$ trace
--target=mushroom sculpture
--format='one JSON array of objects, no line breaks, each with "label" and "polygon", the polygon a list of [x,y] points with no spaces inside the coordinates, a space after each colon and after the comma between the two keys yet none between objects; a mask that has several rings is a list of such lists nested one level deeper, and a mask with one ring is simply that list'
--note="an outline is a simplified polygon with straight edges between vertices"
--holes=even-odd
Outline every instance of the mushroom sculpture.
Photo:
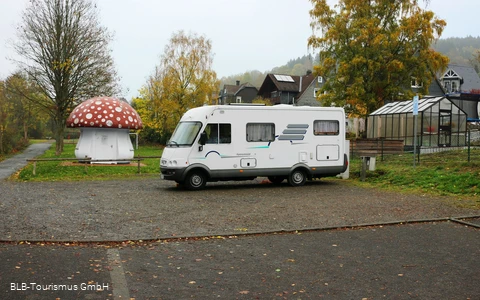
[{"label": "mushroom sculpture", "polygon": [[67,120],[67,127],[74,128],[80,128],[81,132],[75,151],[76,158],[82,159],[89,156],[93,161],[100,163],[129,163],[128,159],[132,159],[134,155],[134,151],[129,134],[130,129],[140,129],[144,127],[138,114],[128,103],[117,98],[109,97],[97,97],[85,101],[78,105],[71,113]]}]

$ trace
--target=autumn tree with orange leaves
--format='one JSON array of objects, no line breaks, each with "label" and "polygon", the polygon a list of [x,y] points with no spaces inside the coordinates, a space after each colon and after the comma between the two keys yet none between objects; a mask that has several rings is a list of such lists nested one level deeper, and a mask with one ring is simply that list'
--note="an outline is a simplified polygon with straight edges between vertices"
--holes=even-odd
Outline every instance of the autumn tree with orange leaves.
[{"label": "autumn tree with orange leaves", "polygon": [[160,63],[156,66],[153,74],[148,79],[147,83],[140,92],[141,98],[134,101],[134,107],[140,109],[139,113],[144,121],[144,126],[151,129],[155,129],[163,138],[162,143],[170,136],[181,117],[188,109],[214,103],[219,83],[216,73],[212,70],[213,58],[211,41],[204,37],[193,33],[187,35],[183,30],[173,34],[161,57]]},{"label": "autumn tree with orange leaves", "polygon": [[448,58],[430,48],[430,45],[440,37],[446,24],[444,20],[438,19],[433,12],[421,8],[418,0],[340,0],[332,9],[325,0],[311,0],[313,7],[310,12],[312,29],[315,33],[308,39],[308,45],[320,52],[320,64],[314,67],[316,73],[325,77],[326,81],[318,99],[326,106],[334,105],[346,107],[346,111],[356,116],[365,116],[382,106],[386,101],[407,100],[413,97],[411,86],[412,79],[422,83],[423,89],[422,93],[426,94],[436,71],[445,69],[448,63]]}]

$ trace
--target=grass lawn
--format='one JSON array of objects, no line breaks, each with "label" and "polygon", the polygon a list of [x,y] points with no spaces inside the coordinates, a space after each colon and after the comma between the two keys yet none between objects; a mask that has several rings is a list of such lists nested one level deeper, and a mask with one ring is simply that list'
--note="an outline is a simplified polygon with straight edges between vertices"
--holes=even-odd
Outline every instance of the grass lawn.
[{"label": "grass lawn", "polygon": [[[15,175],[15,179],[22,181],[55,181],[96,180],[102,180],[134,178],[149,176],[159,176],[159,162],[160,158],[147,158],[141,161],[141,174],[137,174],[138,168],[135,160],[131,165],[124,165],[120,164],[116,165],[79,164],[74,161],[45,161],[37,162],[36,167],[36,175],[33,175],[33,163],[31,163]],[[75,158],[74,149],[75,151],[75,144],[65,144],[63,153],[59,156],[55,156],[55,146],[54,143],[48,151],[43,155],[37,158]],[[140,146],[138,150],[135,150],[135,157],[161,156],[163,147],[157,146]]]},{"label": "grass lawn", "polygon": [[470,153],[470,162],[467,161],[467,157],[466,150],[460,150],[441,152],[433,154],[422,154],[420,163],[413,167],[413,158],[411,154],[388,156],[382,163],[377,156],[376,171],[367,171],[365,182],[360,181],[361,159],[353,159],[350,164],[351,170],[350,175],[354,183],[361,186],[381,188],[387,190],[408,193],[426,194],[466,199],[464,206],[480,208],[480,149],[472,149]]}]

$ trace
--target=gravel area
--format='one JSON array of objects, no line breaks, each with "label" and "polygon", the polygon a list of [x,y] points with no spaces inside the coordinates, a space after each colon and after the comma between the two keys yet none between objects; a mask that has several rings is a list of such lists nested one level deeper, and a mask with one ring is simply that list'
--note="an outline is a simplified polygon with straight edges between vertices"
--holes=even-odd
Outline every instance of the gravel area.
[{"label": "gravel area", "polygon": [[279,186],[261,183],[260,179],[253,181],[234,183],[209,183],[205,190],[192,192],[177,188],[174,183],[157,179],[133,179],[118,181],[109,181],[22,183],[0,180],[0,240],[7,241],[104,241],[137,240],[193,236],[228,235],[257,232],[305,229],[399,221],[450,217],[479,216],[480,210],[453,207],[450,199],[416,195],[408,195],[356,187],[342,180],[320,181],[309,182],[303,187],[292,188],[285,183]]}]

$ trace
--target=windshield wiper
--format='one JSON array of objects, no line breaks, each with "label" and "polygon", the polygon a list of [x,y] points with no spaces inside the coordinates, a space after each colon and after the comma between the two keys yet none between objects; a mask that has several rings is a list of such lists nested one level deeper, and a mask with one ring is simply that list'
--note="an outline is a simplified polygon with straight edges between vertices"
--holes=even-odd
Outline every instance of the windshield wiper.
[{"label": "windshield wiper", "polygon": [[177,145],[175,146],[179,147],[179,145],[176,141],[172,140],[170,140],[168,145]]}]

